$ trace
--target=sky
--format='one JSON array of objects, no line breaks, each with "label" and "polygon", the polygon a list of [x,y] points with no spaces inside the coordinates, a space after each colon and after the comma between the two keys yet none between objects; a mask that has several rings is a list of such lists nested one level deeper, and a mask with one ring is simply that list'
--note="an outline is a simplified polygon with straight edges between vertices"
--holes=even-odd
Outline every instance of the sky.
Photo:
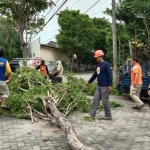
[{"label": "sky", "polygon": [[[103,15],[103,11],[107,8],[111,8],[112,6],[112,0],[68,0],[63,6],[60,10],[60,11],[65,9],[67,8],[70,10],[80,10],[81,13],[85,13],[89,15],[91,18],[95,17],[100,18],[104,17],[108,19],[111,23],[111,17],[104,14]],[[58,16],[56,15],[54,15],[54,16],[47,24],[41,32],[34,36],[34,37],[32,40],[32,41],[39,37],[41,38],[41,44],[45,44],[49,42],[50,41],[56,41],[55,36],[55,35],[59,33],[58,28],[59,30],[59,24],[58,26],[57,20]],[[53,0],[56,4],[57,2],[56,6],[51,9],[50,8],[42,13],[42,14],[45,18],[45,22],[47,22],[52,16],[59,7],[62,2],[64,2],[64,0]]]}]

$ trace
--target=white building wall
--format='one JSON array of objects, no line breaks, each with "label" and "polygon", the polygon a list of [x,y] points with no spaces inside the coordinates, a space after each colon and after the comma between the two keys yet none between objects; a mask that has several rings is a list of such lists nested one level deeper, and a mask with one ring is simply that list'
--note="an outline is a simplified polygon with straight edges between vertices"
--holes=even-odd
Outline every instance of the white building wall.
[{"label": "white building wall", "polygon": [[70,62],[70,61],[67,55],[62,52],[59,50],[57,50],[53,48],[41,46],[41,55],[42,59],[55,62],[58,60],[61,60],[63,62],[67,62],[65,63],[69,62]]},{"label": "white building wall", "polygon": [[36,39],[30,43],[29,44],[28,58],[29,57],[40,57],[40,37]]}]

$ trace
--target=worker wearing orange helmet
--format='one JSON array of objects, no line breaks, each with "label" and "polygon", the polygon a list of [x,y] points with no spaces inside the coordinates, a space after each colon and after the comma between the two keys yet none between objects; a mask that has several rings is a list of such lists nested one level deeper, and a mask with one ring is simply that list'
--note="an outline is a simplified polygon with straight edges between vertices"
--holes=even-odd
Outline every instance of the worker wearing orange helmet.
[{"label": "worker wearing orange helmet", "polygon": [[93,100],[93,105],[91,110],[89,114],[91,115],[89,116],[85,116],[85,118],[89,118],[95,120],[96,112],[100,102],[102,99],[102,101],[104,108],[105,112],[105,116],[101,117],[101,119],[108,120],[112,120],[111,109],[110,111],[109,97],[109,93],[112,89],[112,73],[111,68],[108,62],[103,59],[104,53],[102,50],[96,50],[94,57],[96,58],[96,60],[98,63],[96,67],[96,69],[89,81],[85,84],[88,86],[91,83],[97,78],[98,85],[95,92]]}]

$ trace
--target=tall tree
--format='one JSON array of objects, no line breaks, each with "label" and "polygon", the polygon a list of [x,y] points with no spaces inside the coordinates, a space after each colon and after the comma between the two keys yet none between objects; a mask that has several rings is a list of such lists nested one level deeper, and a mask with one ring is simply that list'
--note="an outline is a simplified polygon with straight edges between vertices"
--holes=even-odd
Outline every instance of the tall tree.
[{"label": "tall tree", "polygon": [[42,28],[44,23],[44,20],[41,16],[40,18],[40,13],[46,9],[53,4],[52,0],[8,0],[0,0],[0,13],[6,17],[9,18],[13,18],[13,19],[16,24],[16,28],[18,32],[20,39],[21,44],[23,51],[23,63],[26,67],[27,63],[26,59],[27,57],[27,50],[28,40],[30,40],[32,34],[36,32]]},{"label": "tall tree", "polygon": [[[112,47],[111,45],[112,41],[111,34],[112,36],[111,24],[107,19],[103,18],[93,18],[94,26],[96,27],[97,31],[95,36],[94,45],[94,49],[102,49],[104,51],[105,55],[105,59],[108,60],[109,60],[109,61],[112,65],[112,58],[113,57],[109,57],[111,56],[112,56]],[[110,38],[110,43],[108,39]],[[110,56],[109,55],[109,54],[110,52],[111,54]]]},{"label": "tall tree", "polygon": [[0,21],[0,44],[4,49],[4,54],[7,59],[10,60],[13,58],[17,57],[21,57],[22,56],[21,45],[19,38],[19,37],[16,30],[15,29],[15,24],[11,19],[1,18]]},{"label": "tall tree", "polygon": [[94,25],[92,19],[90,19],[88,15],[85,14],[81,14],[79,10],[67,10],[67,9],[65,10],[60,12],[59,14],[58,23],[60,27],[59,33],[56,37],[59,47],[65,52],[66,52],[70,59],[72,59],[74,54],[76,54],[78,58],[78,61],[81,62],[85,52],[91,52],[93,48],[94,36],[96,30],[94,27]]},{"label": "tall tree", "polygon": [[[143,0],[142,2],[139,0],[119,0],[118,4],[116,6],[116,17],[119,21],[123,22],[126,27],[127,30],[126,30],[128,34],[132,37],[130,40],[134,41],[133,49],[134,51],[133,53],[137,56],[141,57],[142,60],[144,58],[140,56],[146,56],[145,59],[149,60],[150,58],[150,19],[150,0]],[[110,15],[111,15],[111,10],[109,9],[107,9],[106,13]],[[145,45],[141,47],[139,47],[139,46],[142,42]],[[143,31],[145,31],[145,35],[142,34]],[[142,53],[143,55],[140,54]]]}]

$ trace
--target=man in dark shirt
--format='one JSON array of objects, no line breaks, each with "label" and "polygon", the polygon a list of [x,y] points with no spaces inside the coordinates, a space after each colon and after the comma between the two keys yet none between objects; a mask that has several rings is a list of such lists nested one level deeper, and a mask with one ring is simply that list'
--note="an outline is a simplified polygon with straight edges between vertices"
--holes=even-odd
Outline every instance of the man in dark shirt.
[{"label": "man in dark shirt", "polygon": [[90,118],[94,120],[95,118],[97,109],[101,100],[103,104],[105,112],[105,116],[103,117],[101,117],[101,119],[108,120],[112,120],[111,112],[110,108],[109,99],[109,93],[112,89],[112,72],[109,63],[103,60],[103,58],[104,54],[102,50],[97,50],[94,57],[95,57],[98,64],[96,68],[96,70],[90,79],[86,84],[87,86],[91,83],[97,78],[98,84],[98,85],[95,92],[93,100],[93,105],[91,110],[89,114],[91,115],[89,116],[85,116],[85,118]]}]

